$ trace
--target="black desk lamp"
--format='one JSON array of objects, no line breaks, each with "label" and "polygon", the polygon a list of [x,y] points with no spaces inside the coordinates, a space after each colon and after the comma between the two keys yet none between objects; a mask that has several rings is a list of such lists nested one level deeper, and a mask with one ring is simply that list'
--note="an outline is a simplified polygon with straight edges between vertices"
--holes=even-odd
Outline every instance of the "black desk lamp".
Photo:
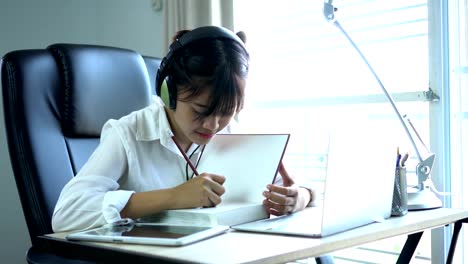
[{"label": "black desk lamp", "polygon": [[437,191],[433,185],[430,175],[435,158],[435,154],[430,152],[430,150],[426,148],[426,153],[424,159],[421,154],[412,134],[407,125],[406,122],[411,126],[412,131],[417,137],[421,146],[425,146],[422,140],[408,118],[404,119],[396,106],[394,101],[369,63],[357,46],[335,18],[335,8],[332,4],[333,0],[325,0],[324,5],[323,12],[326,20],[338,27],[348,40],[364,61],[370,70],[380,86],[395,112],[411,142],[416,153],[419,161],[416,167],[416,174],[418,179],[418,183],[417,187],[408,190],[408,210],[414,210],[438,208],[442,206],[442,202],[436,195]]}]

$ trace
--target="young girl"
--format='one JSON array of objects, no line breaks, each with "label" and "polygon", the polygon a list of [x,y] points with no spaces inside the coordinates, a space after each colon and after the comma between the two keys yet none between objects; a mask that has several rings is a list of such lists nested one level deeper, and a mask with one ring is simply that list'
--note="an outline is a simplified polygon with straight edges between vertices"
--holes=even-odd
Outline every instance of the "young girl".
[{"label": "young girl", "polygon": [[[234,116],[242,110],[248,68],[249,56],[241,39],[233,33],[223,28],[210,26],[177,32],[168,54],[162,61],[156,81],[156,90],[163,100],[157,100],[148,107],[132,113],[118,120],[109,120],[102,129],[100,144],[80,171],[63,189],[55,208],[52,220],[52,227],[55,232],[93,228],[108,223],[114,222],[126,217],[135,219],[168,209],[207,207],[215,206],[221,202],[224,189],[224,176],[204,172],[192,178],[193,171],[186,168],[187,163],[180,150],[186,152],[193,162],[197,160],[204,146],[218,133],[229,133],[229,124]],[[280,168],[281,179],[276,185],[268,185],[264,193],[264,205],[271,214],[276,215],[291,213],[305,208],[314,199],[314,193],[306,188],[297,186],[281,163]]]}]

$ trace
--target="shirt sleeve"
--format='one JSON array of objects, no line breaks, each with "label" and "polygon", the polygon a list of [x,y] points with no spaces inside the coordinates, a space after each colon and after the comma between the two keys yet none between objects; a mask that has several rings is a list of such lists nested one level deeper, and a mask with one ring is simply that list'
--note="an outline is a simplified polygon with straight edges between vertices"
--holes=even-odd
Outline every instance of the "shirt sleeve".
[{"label": "shirt sleeve", "polygon": [[54,232],[60,232],[72,230],[80,230],[92,228],[120,220],[120,211],[123,209],[133,193],[133,191],[118,190],[119,186],[118,180],[124,175],[128,174],[128,166],[127,153],[123,142],[117,130],[112,124],[112,122],[107,122],[103,129],[100,143],[87,162],[76,176],[66,184],[61,193],[55,208],[52,218],[52,227]]}]

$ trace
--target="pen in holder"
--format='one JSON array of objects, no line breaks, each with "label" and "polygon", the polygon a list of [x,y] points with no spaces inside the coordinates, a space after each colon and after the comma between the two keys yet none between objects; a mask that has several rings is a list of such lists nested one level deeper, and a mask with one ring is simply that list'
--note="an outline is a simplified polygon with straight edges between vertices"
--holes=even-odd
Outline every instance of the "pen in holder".
[{"label": "pen in holder", "polygon": [[406,167],[397,166],[395,171],[395,175],[394,188],[392,205],[391,216],[402,216],[408,214],[408,201],[407,186],[406,171]]}]

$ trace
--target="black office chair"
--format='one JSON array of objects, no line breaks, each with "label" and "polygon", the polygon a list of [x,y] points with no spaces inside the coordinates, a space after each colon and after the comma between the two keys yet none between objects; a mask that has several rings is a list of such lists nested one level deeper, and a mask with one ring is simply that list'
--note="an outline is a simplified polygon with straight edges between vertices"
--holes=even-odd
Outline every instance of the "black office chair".
[{"label": "black office chair", "polygon": [[27,254],[28,263],[51,262],[63,263],[70,262],[84,263],[82,261],[68,259],[66,253],[62,256],[47,253],[37,236],[52,233],[51,218],[56,202],[63,187],[78,171],[98,144],[100,132],[104,122],[111,118],[118,118],[150,104],[156,72],[160,62],[158,58],[143,56],[133,51],[124,49],[91,45],[53,44],[46,49],[13,51],[4,56],[1,63],[1,73],[6,133],[11,162],[32,245]]},{"label": "black office chair", "polygon": [[[1,73],[5,121],[9,152],[15,179],[32,244],[26,255],[28,263],[88,263],[87,258],[73,254],[72,250],[52,251],[39,236],[52,233],[51,218],[56,202],[63,187],[81,168],[98,144],[102,126],[109,118],[118,118],[148,105],[154,92],[154,80],[160,61],[157,57],[143,56],[133,51],[119,48],[90,45],[64,44],[54,44],[45,49],[12,51],[4,56],[1,63]],[[332,263],[329,257],[316,258],[318,263]]]}]

